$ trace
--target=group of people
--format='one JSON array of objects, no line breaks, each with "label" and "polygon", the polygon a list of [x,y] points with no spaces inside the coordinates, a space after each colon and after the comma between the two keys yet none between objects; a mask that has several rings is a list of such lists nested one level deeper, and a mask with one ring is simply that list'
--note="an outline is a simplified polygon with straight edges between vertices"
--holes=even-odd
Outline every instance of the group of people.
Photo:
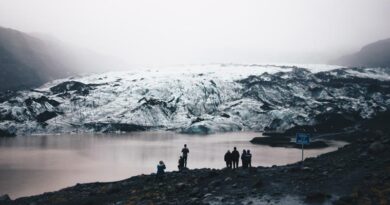
[{"label": "group of people", "polygon": [[[226,163],[226,167],[235,169],[238,168],[239,164],[240,154],[236,147],[234,147],[233,151],[228,150],[224,156],[224,159]],[[181,151],[182,153],[178,161],[178,167],[179,171],[181,171],[187,168],[187,160],[189,152],[189,150],[186,144],[184,144],[184,146]],[[252,167],[251,164],[252,155],[249,150],[243,150],[242,154],[241,155],[242,167],[245,168]],[[166,167],[163,161],[160,161],[158,165],[157,166],[157,177],[161,178],[165,171]]]},{"label": "group of people", "polygon": [[[224,159],[226,163],[226,167],[236,169],[234,168],[238,168],[239,161],[240,157],[240,153],[238,151],[236,147],[235,146],[232,152],[230,152],[230,150],[227,151],[224,157]],[[252,155],[250,152],[250,150],[243,150],[242,154],[241,155],[242,167],[245,168],[251,167],[251,163]]]},{"label": "group of people", "polygon": [[[186,168],[187,168],[187,160],[189,152],[189,149],[188,149],[186,144],[184,144],[184,147],[182,149],[182,154],[179,158],[178,163],[178,168],[180,172]],[[157,178],[161,178],[165,172],[166,167],[163,161],[160,161],[158,165],[157,166]]]}]

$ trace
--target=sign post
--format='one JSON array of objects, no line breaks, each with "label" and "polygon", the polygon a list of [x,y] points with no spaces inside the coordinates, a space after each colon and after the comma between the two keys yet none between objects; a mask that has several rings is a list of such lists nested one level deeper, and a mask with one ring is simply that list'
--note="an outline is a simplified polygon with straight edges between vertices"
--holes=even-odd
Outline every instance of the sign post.
[{"label": "sign post", "polygon": [[310,135],[306,133],[296,133],[296,144],[300,144],[301,146],[302,151],[301,158],[301,165],[303,168],[304,152],[304,145],[306,145],[310,144]]}]

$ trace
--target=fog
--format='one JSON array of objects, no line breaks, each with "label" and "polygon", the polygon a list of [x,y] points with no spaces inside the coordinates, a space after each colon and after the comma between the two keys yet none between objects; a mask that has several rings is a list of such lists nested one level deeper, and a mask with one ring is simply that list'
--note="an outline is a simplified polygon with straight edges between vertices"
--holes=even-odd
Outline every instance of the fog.
[{"label": "fog", "polygon": [[266,63],[277,62],[300,63],[323,63],[333,58],[358,50],[367,43],[390,37],[390,0],[324,0],[320,1],[308,0],[252,0],[231,1],[227,0],[195,0],[191,1],[177,0],[144,0],[140,1],[100,0],[33,0],[0,0],[0,26],[12,28],[25,32],[51,36],[68,44],[89,49],[104,54],[120,58],[133,65],[224,63]]}]

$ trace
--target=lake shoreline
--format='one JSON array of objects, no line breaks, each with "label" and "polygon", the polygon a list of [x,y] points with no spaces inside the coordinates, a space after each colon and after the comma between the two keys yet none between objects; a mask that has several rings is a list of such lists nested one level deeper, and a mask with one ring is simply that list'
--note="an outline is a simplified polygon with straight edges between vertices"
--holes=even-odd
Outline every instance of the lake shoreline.
[{"label": "lake shoreline", "polygon": [[[236,146],[241,153],[243,149],[250,150],[253,156],[252,161],[253,166],[269,167],[275,165],[279,166],[294,163],[301,160],[301,153],[300,149],[273,147],[262,145],[258,145],[248,142],[253,138],[261,135],[261,133],[251,132],[239,132],[219,133],[211,135],[188,135],[160,131],[156,132],[138,132],[122,134],[48,135],[24,136],[0,139],[0,193],[7,193],[13,198],[35,195],[60,189],[74,185],[78,183],[107,182],[115,181],[142,174],[154,173],[157,161],[163,160],[167,167],[167,171],[177,171],[177,162],[184,143],[189,146],[190,151],[188,167],[192,169],[209,168],[220,169],[225,167],[224,156],[227,150],[231,150]],[[322,149],[312,149],[305,151],[305,157],[314,157],[324,153],[335,151],[338,147],[345,146],[344,142],[335,142],[331,147]]]},{"label": "lake shoreline", "polygon": [[[321,155],[316,158],[309,158],[304,161],[304,166],[302,170],[299,162],[285,166],[261,167],[246,169],[240,168],[236,170],[220,169],[196,169],[183,172],[167,172],[163,181],[157,182],[154,175],[140,175],[116,182],[80,184],[54,192],[28,197],[19,198],[15,200],[3,201],[0,204],[205,204],[212,203],[221,204],[266,203],[270,202],[296,204],[316,202],[317,203],[354,204],[366,199],[371,201],[386,200],[386,192],[390,186],[390,174],[385,170],[390,168],[390,138],[388,134],[373,132],[357,132],[352,134],[355,140],[337,151]],[[384,191],[380,193],[371,190],[379,189]]]}]

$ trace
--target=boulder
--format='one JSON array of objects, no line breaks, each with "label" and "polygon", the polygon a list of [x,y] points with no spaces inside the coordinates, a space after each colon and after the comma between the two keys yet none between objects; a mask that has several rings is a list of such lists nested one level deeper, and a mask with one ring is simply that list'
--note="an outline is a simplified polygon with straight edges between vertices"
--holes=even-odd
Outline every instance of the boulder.
[{"label": "boulder", "polygon": [[214,196],[210,193],[208,193],[204,195],[203,198],[208,198]]},{"label": "boulder", "polygon": [[121,188],[119,184],[114,184],[112,183],[108,185],[106,191],[108,194],[112,194],[120,192]]},{"label": "boulder", "polygon": [[185,203],[188,204],[200,204],[199,200],[200,202],[199,198],[193,197],[195,198],[191,198]]},{"label": "boulder", "polygon": [[187,185],[186,184],[181,182],[182,183],[177,183],[175,186],[176,190],[179,191],[180,191],[186,188]]},{"label": "boulder", "polygon": [[356,204],[356,199],[354,197],[350,196],[343,196],[341,197],[336,201],[332,204],[337,205],[345,205]]},{"label": "boulder", "polygon": [[226,182],[228,182],[232,181],[232,178],[231,177],[227,177],[223,180]]},{"label": "boulder", "polygon": [[10,195],[5,194],[4,195],[0,195],[0,202],[7,202],[11,200],[9,196]]},{"label": "boulder", "polygon": [[200,190],[198,187],[194,187],[190,193],[190,196],[193,196],[191,197],[199,195],[200,191]]},{"label": "boulder", "polygon": [[306,195],[305,202],[308,203],[322,203],[326,201],[326,200],[330,198],[330,195],[320,192],[313,192]]},{"label": "boulder", "polygon": [[377,141],[376,141],[372,143],[371,143],[368,149],[370,153],[377,153],[382,152],[385,148],[385,147],[381,142]]},{"label": "boulder", "polygon": [[242,169],[237,172],[237,177],[241,178],[245,178],[249,176],[249,173],[245,170]]},{"label": "boulder", "polygon": [[209,185],[211,187],[216,187],[221,185],[222,184],[220,180],[214,180],[210,182]]},{"label": "boulder", "polygon": [[254,185],[255,188],[259,188],[263,187],[264,184],[262,180],[261,179],[257,180],[257,181]]}]

